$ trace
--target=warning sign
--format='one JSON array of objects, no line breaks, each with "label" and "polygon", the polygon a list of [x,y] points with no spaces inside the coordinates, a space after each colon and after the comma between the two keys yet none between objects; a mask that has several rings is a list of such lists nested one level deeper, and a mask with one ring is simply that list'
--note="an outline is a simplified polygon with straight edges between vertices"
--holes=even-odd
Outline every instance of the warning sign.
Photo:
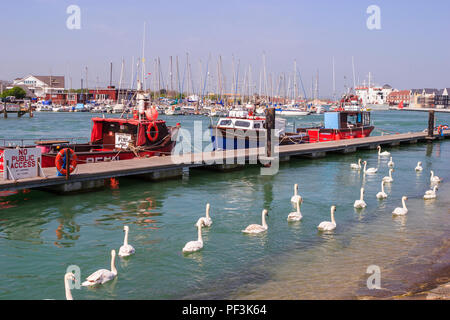
[{"label": "warning sign", "polygon": [[115,136],[115,147],[121,149],[126,149],[129,147],[129,143],[132,142],[132,135],[130,134],[120,133],[116,133]]},{"label": "warning sign", "polygon": [[[16,149],[5,149],[3,155],[3,163],[4,171],[3,169],[4,179],[9,180],[28,178],[35,177],[39,175],[39,171],[38,162],[41,162],[41,149],[37,148],[20,148]],[[8,165],[9,171],[7,168]]]}]

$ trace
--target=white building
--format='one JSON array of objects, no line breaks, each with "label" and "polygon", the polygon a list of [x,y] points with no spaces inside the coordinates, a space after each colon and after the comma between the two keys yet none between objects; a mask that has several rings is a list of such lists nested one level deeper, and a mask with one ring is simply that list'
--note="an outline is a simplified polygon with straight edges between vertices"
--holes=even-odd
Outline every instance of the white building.
[{"label": "white building", "polygon": [[39,76],[29,75],[23,78],[18,78],[13,81],[13,86],[25,86],[33,93],[38,97],[45,98],[45,94],[49,94],[64,93],[65,87],[65,81],[64,76]]},{"label": "white building", "polygon": [[371,86],[369,87],[363,86],[355,88],[356,93],[362,101],[363,105],[371,105],[369,104],[378,105],[386,105],[388,96],[393,90],[391,86],[386,84],[382,87],[376,86]]}]

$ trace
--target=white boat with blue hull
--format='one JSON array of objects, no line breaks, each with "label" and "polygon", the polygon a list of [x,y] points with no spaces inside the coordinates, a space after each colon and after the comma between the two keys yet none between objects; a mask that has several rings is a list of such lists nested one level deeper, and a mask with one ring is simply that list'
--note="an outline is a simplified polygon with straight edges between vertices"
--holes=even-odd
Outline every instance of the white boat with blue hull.
[{"label": "white boat with blue hull", "polygon": [[[246,111],[231,111],[228,117],[219,118],[216,126],[212,126],[211,139],[215,150],[245,149],[250,148],[264,147],[266,143],[266,130],[264,127],[265,121],[265,117],[249,115]],[[285,133],[286,119],[276,118],[274,134],[279,140],[279,144],[293,144],[305,142],[305,134],[289,133]]]}]

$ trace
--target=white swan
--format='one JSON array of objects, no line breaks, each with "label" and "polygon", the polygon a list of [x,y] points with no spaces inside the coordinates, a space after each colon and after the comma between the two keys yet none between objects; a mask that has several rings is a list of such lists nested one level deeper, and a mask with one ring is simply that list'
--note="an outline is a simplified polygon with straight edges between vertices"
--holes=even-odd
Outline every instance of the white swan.
[{"label": "white swan", "polygon": [[393,180],[392,175],[393,169],[391,169],[393,168],[389,169],[389,176],[387,176],[383,177],[382,181],[387,182],[389,183],[394,181],[394,178]]},{"label": "white swan", "polygon": [[387,198],[387,195],[384,190],[384,185],[385,181],[383,179],[381,182],[381,191],[376,194],[376,196],[378,199],[382,199]]},{"label": "white swan", "polygon": [[422,165],[421,167],[422,162],[419,161],[417,164],[416,168],[415,166],[415,171],[419,171],[418,172],[423,170]]},{"label": "white swan", "polygon": [[117,270],[115,267],[115,260],[116,252],[115,250],[111,250],[111,270],[103,269],[101,269],[95,272],[88,277],[87,277],[85,282],[82,283],[82,286],[92,286],[98,284],[102,284],[113,279],[117,276]]},{"label": "white swan", "polygon": [[390,167],[394,167],[394,162],[392,161],[392,157],[390,157],[390,161],[388,163],[389,168]]},{"label": "white swan", "polygon": [[300,211],[300,208],[301,204],[303,201],[299,199],[296,204],[296,209],[298,209],[294,212],[292,212],[288,215],[287,220],[290,221],[300,221],[302,219],[302,215]]},{"label": "white swan", "polygon": [[381,156],[390,156],[390,152],[384,151],[385,152],[381,152],[381,146],[379,146],[377,147],[378,151],[378,155]]},{"label": "white swan", "polygon": [[406,206],[405,202],[408,198],[405,196],[403,196],[402,199],[402,207],[398,207],[392,212],[394,216],[395,215],[406,215],[408,212],[408,210]]},{"label": "white swan", "polygon": [[74,274],[71,272],[69,272],[65,274],[64,278],[65,290],[66,300],[73,300],[72,294],[71,293],[71,289],[69,283],[69,281],[74,281],[76,280]]},{"label": "white swan", "polygon": [[378,169],[376,168],[370,168],[366,170],[367,162],[367,161],[362,162],[364,163],[364,174],[374,174],[376,173]]},{"label": "white swan", "polygon": [[436,194],[436,190],[438,190],[438,186],[436,185],[435,185],[432,190],[427,190],[425,194],[424,195],[424,199],[427,200],[431,199],[435,199],[437,195]]},{"label": "white swan", "polygon": [[296,204],[299,199],[302,201],[302,197],[299,195],[298,194],[298,184],[295,184],[294,187],[294,194],[291,198],[291,202],[294,204]]},{"label": "white swan", "polygon": [[321,231],[330,231],[335,229],[336,227],[336,223],[334,217],[334,213],[336,209],[336,206],[332,205],[334,206],[331,206],[331,222],[327,221],[325,221],[321,222],[318,226],[318,229]]},{"label": "white swan", "polygon": [[212,219],[210,217],[209,212],[210,208],[210,204],[208,202],[206,205],[206,213],[205,217],[200,218],[195,225],[196,226],[198,226],[199,223],[201,223],[206,227],[210,227],[212,224]]},{"label": "white swan", "polygon": [[242,230],[242,232],[247,233],[251,233],[251,234],[264,232],[265,231],[268,229],[268,225],[267,225],[265,220],[265,216],[268,215],[268,212],[265,208],[262,212],[262,225],[254,224],[252,224],[246,227],[246,229]]},{"label": "white swan", "polygon": [[364,194],[364,188],[362,187],[360,191],[360,198],[359,200],[355,200],[354,205],[355,208],[365,208],[367,205],[363,198]]},{"label": "white swan", "polygon": [[361,159],[358,159],[358,163],[351,163],[350,165],[351,169],[355,169],[357,170],[361,169]]},{"label": "white swan", "polygon": [[439,183],[444,179],[439,178],[439,177],[434,175],[434,171],[431,170],[430,172],[431,174],[430,181],[433,183]]},{"label": "white swan", "polygon": [[198,240],[196,241],[191,241],[189,242],[183,247],[182,252],[186,253],[193,252],[197,251],[203,248],[202,231],[202,223],[200,220],[204,218],[200,218],[196,225],[197,225],[198,233]]},{"label": "white swan", "polygon": [[128,256],[135,253],[135,251],[134,247],[128,244],[128,238],[129,228],[128,226],[124,226],[124,232],[125,232],[123,245],[120,247],[118,255],[122,257]]}]

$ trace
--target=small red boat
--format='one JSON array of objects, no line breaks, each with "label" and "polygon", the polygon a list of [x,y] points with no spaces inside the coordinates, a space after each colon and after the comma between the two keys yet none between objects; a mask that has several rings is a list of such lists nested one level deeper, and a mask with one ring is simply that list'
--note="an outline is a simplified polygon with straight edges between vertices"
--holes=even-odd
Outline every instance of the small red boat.
[{"label": "small red boat", "polygon": [[297,133],[302,134],[306,134],[309,138],[310,143],[348,139],[367,137],[370,135],[374,128],[370,120],[370,112],[366,111],[344,111],[329,112],[324,112],[324,125],[322,126],[305,128],[297,128]]}]

